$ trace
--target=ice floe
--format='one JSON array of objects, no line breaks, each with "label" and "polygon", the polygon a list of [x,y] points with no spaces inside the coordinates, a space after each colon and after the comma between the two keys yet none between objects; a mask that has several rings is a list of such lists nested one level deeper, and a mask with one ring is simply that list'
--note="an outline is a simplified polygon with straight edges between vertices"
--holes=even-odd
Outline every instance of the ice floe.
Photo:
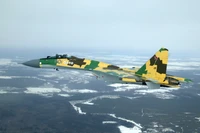
[{"label": "ice floe", "polygon": [[118,128],[119,128],[121,133],[142,133],[141,129],[136,126],[132,127],[134,128],[130,128],[120,125],[122,126],[118,126]]}]

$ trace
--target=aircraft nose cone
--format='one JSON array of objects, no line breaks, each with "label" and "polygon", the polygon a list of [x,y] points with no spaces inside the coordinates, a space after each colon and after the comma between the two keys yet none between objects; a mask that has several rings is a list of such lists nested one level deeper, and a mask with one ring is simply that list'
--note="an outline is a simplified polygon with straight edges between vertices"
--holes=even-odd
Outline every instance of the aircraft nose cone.
[{"label": "aircraft nose cone", "polygon": [[24,65],[36,68],[39,68],[40,67],[39,62],[40,64],[40,60],[39,59],[35,59],[33,60],[32,60],[22,63]]}]

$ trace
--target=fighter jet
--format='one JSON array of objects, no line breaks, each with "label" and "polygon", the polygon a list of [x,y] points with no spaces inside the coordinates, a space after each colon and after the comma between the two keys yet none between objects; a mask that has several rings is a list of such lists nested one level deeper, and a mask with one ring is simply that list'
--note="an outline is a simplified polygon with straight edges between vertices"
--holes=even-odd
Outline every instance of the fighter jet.
[{"label": "fighter jet", "polygon": [[170,75],[165,72],[167,72],[168,54],[168,49],[164,48],[162,48],[154,54],[144,65],[139,68],[133,67],[135,68],[122,68],[118,66],[111,64],[99,61],[84,58],[80,58],[75,56],[70,56],[66,54],[64,55],[48,56],[45,58],[36,59],[25,62],[23,64],[27,66],[38,68],[49,68],[54,69],[58,71],[60,69],[72,69],[88,71],[92,72],[98,79],[102,79],[109,82],[115,83],[136,84],[142,85],[146,85],[149,87],[147,88],[152,88],[156,89],[162,87],[173,87],[179,88],[182,82],[191,82],[191,80],[186,78]]}]

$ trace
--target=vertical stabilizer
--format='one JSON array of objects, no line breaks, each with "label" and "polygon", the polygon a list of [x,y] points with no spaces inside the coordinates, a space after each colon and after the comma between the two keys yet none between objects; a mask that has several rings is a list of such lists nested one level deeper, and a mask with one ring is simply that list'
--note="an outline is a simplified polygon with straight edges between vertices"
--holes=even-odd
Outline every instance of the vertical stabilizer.
[{"label": "vertical stabilizer", "polygon": [[142,77],[143,79],[152,81],[156,83],[162,83],[164,80],[166,76],[167,65],[168,61],[168,49],[164,48],[162,48],[158,51],[145,63],[135,74]]}]

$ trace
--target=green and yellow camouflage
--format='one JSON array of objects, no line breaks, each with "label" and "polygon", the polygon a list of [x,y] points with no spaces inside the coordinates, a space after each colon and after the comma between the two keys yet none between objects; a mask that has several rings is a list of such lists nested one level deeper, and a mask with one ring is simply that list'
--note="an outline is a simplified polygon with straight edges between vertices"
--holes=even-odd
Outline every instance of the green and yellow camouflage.
[{"label": "green and yellow camouflage", "polygon": [[[171,87],[178,87],[180,86],[180,82],[191,82],[191,80],[189,79],[184,78],[171,75],[167,74],[168,53],[168,49],[164,48],[162,48],[154,54],[141,68],[130,69],[128,68],[122,68],[118,66],[99,61],[87,59],[85,58],[79,58],[74,56],[62,55],[58,55],[51,57],[52,56],[47,56],[47,58],[42,58],[38,60],[34,60],[23,63],[25,65],[34,67],[45,68],[53,68],[57,70],[62,69],[77,69],[81,70],[90,71],[98,78],[103,79],[107,81],[118,83],[134,84],[147,85],[151,88],[159,88],[160,86]],[[38,62],[38,67],[37,65]]]}]

